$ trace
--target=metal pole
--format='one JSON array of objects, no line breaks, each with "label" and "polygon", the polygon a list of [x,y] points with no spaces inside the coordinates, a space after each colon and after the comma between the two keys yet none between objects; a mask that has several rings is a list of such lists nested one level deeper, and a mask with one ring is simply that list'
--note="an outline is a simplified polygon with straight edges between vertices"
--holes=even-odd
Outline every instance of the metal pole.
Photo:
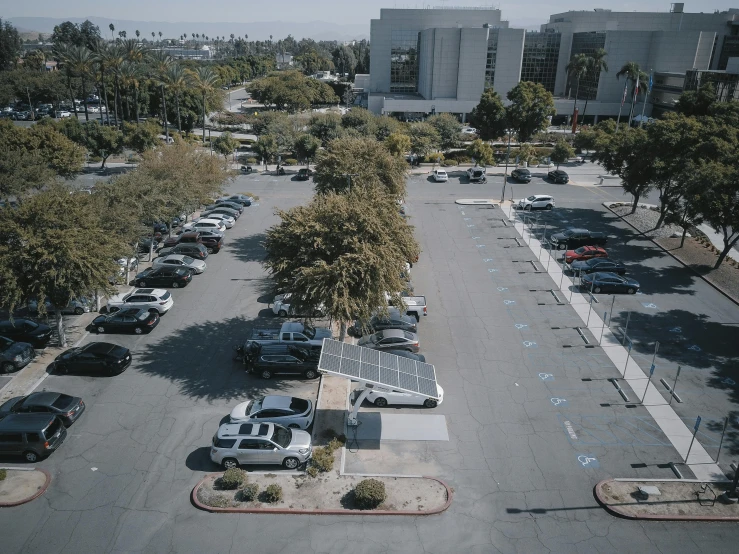
[{"label": "metal pole", "polygon": [[627,358],[624,369],[623,378],[624,380],[625,378],[626,372],[628,365],[630,354],[632,347],[632,343],[633,342],[629,341],[629,345],[627,351]]},{"label": "metal pole", "polygon": [[647,393],[648,387],[651,381],[651,376],[652,378],[655,368],[655,367],[652,363],[650,370],[647,384],[646,384],[644,393],[641,400],[641,404],[643,404]]},{"label": "metal pole", "polygon": [[686,457],[685,457],[684,461],[686,464],[693,445],[693,444],[699,428],[701,420],[701,416],[697,416],[696,423],[694,427],[694,430]]},{"label": "metal pole", "polygon": [[[542,252],[544,235],[543,234],[542,237],[540,239],[540,248],[538,256],[539,261],[541,258],[541,254]],[[546,233],[546,222],[545,225],[545,229],[544,234]]]},{"label": "metal pole", "polygon": [[655,361],[658,350],[660,345],[659,341],[655,341],[655,349],[653,354],[653,358],[650,371],[654,371],[655,365]]},{"label": "metal pole", "polygon": [[560,291],[561,291],[563,284],[564,273],[564,269],[562,266],[561,271],[561,278],[559,286]]},{"label": "metal pole", "polygon": [[675,379],[673,384],[672,391],[670,395],[670,399],[667,405],[671,405],[671,403],[675,394],[675,390],[679,375],[680,375],[681,370],[681,366],[678,366],[678,367]]},{"label": "metal pole", "polygon": [[604,332],[605,325],[605,321],[608,315],[608,312],[606,311],[605,310],[604,315],[602,322],[602,326],[601,333],[599,340],[599,345],[601,345]]},{"label": "metal pole", "polygon": [[612,303],[609,320],[608,324],[609,328],[612,320],[613,311],[615,302],[615,295],[612,295]]},{"label": "metal pole", "polygon": [[720,442],[715,462],[718,464],[719,459],[723,442],[724,440],[725,433],[728,425],[729,420],[729,416],[725,417],[725,422],[723,428]]},{"label": "metal pole", "polygon": [[501,204],[505,198],[505,192],[507,183],[508,167],[508,163],[510,154],[510,150],[511,136],[510,130],[506,130],[508,137],[508,144],[507,148],[506,161],[504,177],[504,181],[501,198]]},{"label": "metal pole", "polygon": [[622,340],[622,345],[623,345],[627,335],[628,327],[630,319],[630,312],[631,314],[630,310],[627,314],[627,319],[623,333],[624,333],[624,337]]},{"label": "metal pole", "polygon": [[589,320],[590,314],[592,310],[593,297],[594,279],[591,283],[590,297],[589,308],[588,316],[586,324],[586,327],[589,327]]}]

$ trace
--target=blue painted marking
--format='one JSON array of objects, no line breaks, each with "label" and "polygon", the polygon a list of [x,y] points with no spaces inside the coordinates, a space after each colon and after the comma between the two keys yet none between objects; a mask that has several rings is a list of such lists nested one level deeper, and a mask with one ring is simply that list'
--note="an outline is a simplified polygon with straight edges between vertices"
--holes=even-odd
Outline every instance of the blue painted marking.
[{"label": "blue painted marking", "polygon": [[468,223],[467,228],[471,228],[476,226],[473,224],[469,224]]},{"label": "blue painted marking", "polygon": [[655,309],[657,309],[657,305],[653,303],[643,302],[642,301],[642,305],[646,308]]},{"label": "blue painted marking", "polygon": [[565,407],[568,403],[566,399],[562,398],[554,397],[549,399],[554,406],[561,406]]},{"label": "blue painted marking", "polygon": [[491,273],[498,272],[498,269],[494,269],[490,268],[487,270]]},{"label": "blue painted marking", "polygon": [[529,326],[526,324],[517,324],[519,323],[515,324],[515,328],[520,330],[521,329],[527,328]]},{"label": "blue painted marking", "polygon": [[732,379],[727,377],[721,381],[723,385],[724,384],[731,386],[735,385],[737,383]]},{"label": "blue painted marking", "polygon": [[485,246],[483,243],[482,245],[478,244],[479,245],[475,245],[479,248],[485,247]]},{"label": "blue painted marking", "polygon": [[588,454],[578,454],[577,460],[583,468],[591,468],[593,469],[601,467],[596,457]]},{"label": "blue painted marking", "polygon": [[482,238],[478,236],[475,236],[471,238],[474,240],[476,240]]},{"label": "blue painted marking", "polygon": [[688,347],[688,349],[694,351],[699,352],[702,350],[699,346],[695,345],[692,345]]},{"label": "blue painted marking", "polygon": [[532,341],[523,341],[522,344],[527,348],[535,348],[537,347],[537,343]]},{"label": "blue painted marking", "polygon": [[493,261],[493,259],[489,259],[490,258],[486,259],[484,259],[482,260],[486,263],[488,263]]},{"label": "blue painted marking", "polygon": [[554,381],[555,379],[553,374],[547,373],[539,373],[538,376],[544,381]]},{"label": "blue painted marking", "polygon": [[509,305],[510,305],[517,303],[513,300],[504,300],[504,304]]},{"label": "blue painted marking", "polygon": [[468,221],[472,219],[470,217],[466,217],[465,216],[464,221]]},{"label": "blue painted marking", "polygon": [[509,290],[508,289],[508,287],[497,287],[497,290],[501,292]]},{"label": "blue painted marking", "polygon": [[670,329],[670,332],[677,333],[682,333],[682,328],[678,326],[677,326]]}]

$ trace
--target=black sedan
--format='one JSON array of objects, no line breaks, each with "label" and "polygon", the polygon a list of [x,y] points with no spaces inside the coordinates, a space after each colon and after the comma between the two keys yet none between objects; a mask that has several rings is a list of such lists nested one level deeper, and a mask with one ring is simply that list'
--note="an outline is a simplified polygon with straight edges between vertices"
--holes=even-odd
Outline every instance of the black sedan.
[{"label": "black sedan", "polygon": [[606,272],[615,273],[619,275],[624,275],[626,272],[626,268],[621,262],[606,258],[591,258],[587,260],[576,260],[571,263],[570,266],[574,274],[587,274],[597,272]]},{"label": "black sedan", "polygon": [[23,342],[31,344],[35,348],[45,348],[51,339],[52,331],[48,325],[37,323],[27,319],[18,318],[11,321],[10,320],[0,321],[0,335],[17,342]]},{"label": "black sedan", "polygon": [[150,267],[135,276],[134,280],[137,288],[144,288],[152,286],[179,288],[185,286],[191,282],[193,273],[189,268],[179,267],[166,267],[152,268]]},{"label": "black sedan", "polygon": [[634,294],[639,290],[640,285],[636,280],[619,275],[615,273],[607,272],[596,272],[594,273],[582,275],[580,287],[584,289],[591,290],[595,293],[608,292]]},{"label": "black sedan", "polygon": [[129,309],[121,310],[109,314],[101,315],[95,318],[92,323],[92,328],[100,334],[109,332],[118,333],[132,332],[136,334],[148,333],[158,325],[160,318],[158,312],[150,312],[146,309],[133,308]]},{"label": "black sedan", "polygon": [[559,170],[549,171],[548,176],[549,180],[555,183],[564,184],[568,183],[569,179],[568,175],[565,171]]},{"label": "black sedan", "polygon": [[11,414],[36,413],[46,413],[53,414],[59,417],[68,428],[85,411],[85,404],[81,398],[57,392],[44,391],[32,393],[26,396],[12,398],[0,406],[0,419]]},{"label": "black sedan", "polygon": [[531,173],[528,169],[524,168],[517,168],[511,172],[511,178],[512,178],[519,182],[528,183],[530,182],[532,178]]},{"label": "black sedan", "polygon": [[366,332],[370,334],[387,329],[397,329],[416,333],[418,328],[418,324],[415,318],[402,314],[395,308],[390,308],[388,316],[377,315],[372,317],[369,322],[363,325],[361,321],[356,321],[354,325],[347,330],[350,336],[359,338]]},{"label": "black sedan", "polygon": [[241,194],[236,194],[231,196],[218,199],[215,203],[230,202],[234,202],[242,205],[243,206],[251,206],[252,198],[248,196]]},{"label": "black sedan", "polygon": [[96,375],[117,375],[123,372],[130,365],[132,358],[129,349],[115,344],[100,342],[93,342],[81,347],[72,348],[59,355],[55,361],[55,366],[62,374],[73,373]]}]

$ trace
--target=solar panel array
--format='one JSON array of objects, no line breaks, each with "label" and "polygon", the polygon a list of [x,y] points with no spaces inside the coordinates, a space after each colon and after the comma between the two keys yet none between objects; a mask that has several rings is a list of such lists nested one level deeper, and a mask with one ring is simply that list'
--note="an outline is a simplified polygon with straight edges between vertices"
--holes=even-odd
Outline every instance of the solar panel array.
[{"label": "solar panel array", "polygon": [[438,398],[435,370],[433,365],[373,349],[350,344],[330,339],[324,339],[318,369],[327,373],[379,385],[436,399]]}]

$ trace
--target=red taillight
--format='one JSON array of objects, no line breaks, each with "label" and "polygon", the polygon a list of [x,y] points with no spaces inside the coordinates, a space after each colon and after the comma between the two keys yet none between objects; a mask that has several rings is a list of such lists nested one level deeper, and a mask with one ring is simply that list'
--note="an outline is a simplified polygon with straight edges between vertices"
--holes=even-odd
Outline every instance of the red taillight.
[{"label": "red taillight", "polygon": [[49,447],[50,449],[49,443],[47,440],[44,444],[44,448],[48,449]]},{"label": "red taillight", "polygon": [[154,318],[147,323],[148,326],[152,326],[157,322],[158,318]]},{"label": "red taillight", "polygon": [[74,414],[75,410],[74,409],[62,415],[65,417],[70,417]]},{"label": "red taillight", "polygon": [[425,306],[424,305],[423,310],[424,315],[427,315],[427,307]]},{"label": "red taillight", "polygon": [[161,305],[165,305],[166,303],[166,301],[163,301],[159,303]]}]

